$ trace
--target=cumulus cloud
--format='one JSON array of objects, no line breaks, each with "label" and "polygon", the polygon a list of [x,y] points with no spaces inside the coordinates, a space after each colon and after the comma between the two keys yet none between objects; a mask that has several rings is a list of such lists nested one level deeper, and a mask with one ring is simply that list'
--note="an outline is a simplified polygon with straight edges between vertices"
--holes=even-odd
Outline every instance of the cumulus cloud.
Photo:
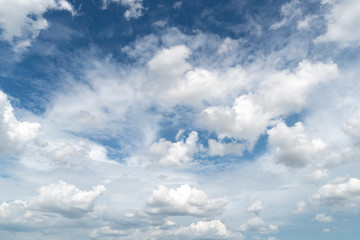
[{"label": "cumulus cloud", "polygon": [[226,227],[221,221],[217,220],[212,220],[210,221],[200,221],[196,223],[193,223],[187,227],[182,227],[173,231],[177,235],[184,235],[192,238],[193,239],[222,239],[227,238],[230,234]]},{"label": "cumulus cloud", "polygon": [[360,113],[357,114],[351,118],[345,123],[344,122],[343,128],[344,132],[353,138],[356,142],[360,142]]},{"label": "cumulus cloud", "polygon": [[144,13],[143,0],[103,0],[103,8],[106,9],[108,4],[111,2],[119,3],[127,9],[124,14],[124,17],[128,20],[132,19],[130,18],[134,18],[136,19],[141,17]]},{"label": "cumulus cloud", "polygon": [[68,184],[62,181],[57,184],[52,184],[47,186],[43,186],[39,188],[39,195],[29,201],[30,208],[37,211],[50,212],[58,213],[66,217],[74,218],[75,217],[80,217],[84,215],[89,212],[93,211],[94,201],[105,191],[105,187],[102,185],[94,186],[92,191],[82,191],[74,185]]},{"label": "cumulus cloud", "polygon": [[[327,23],[327,30],[325,34],[320,36],[315,39],[315,42],[336,42],[347,47],[350,43],[354,43],[358,44],[360,39],[360,33],[359,29],[360,21],[360,8],[359,4],[357,0],[322,0],[321,3],[329,8],[329,12],[325,16]],[[346,14],[343,13],[346,12]]]},{"label": "cumulus cloud", "polygon": [[278,226],[270,224],[271,225],[266,225],[264,221],[260,218],[262,217],[254,216],[252,217],[250,217],[246,223],[241,225],[240,228],[240,230],[245,232],[247,231],[254,232],[258,232],[262,234],[266,234],[277,233],[278,231]]},{"label": "cumulus cloud", "polygon": [[3,31],[1,33],[1,38],[6,41],[10,42],[14,47],[15,51],[20,51],[31,45],[31,41],[38,36],[40,31],[49,27],[49,25],[46,19],[43,18],[43,14],[49,10],[65,10],[74,14],[74,9],[68,1],[64,0],[30,0],[26,1],[18,0],[2,0],[0,3],[0,27]]},{"label": "cumulus cloud", "polygon": [[193,159],[193,155],[197,152],[197,148],[198,134],[196,131],[191,132],[186,140],[180,140],[173,143],[162,138],[157,142],[153,143],[150,147],[149,152],[150,157],[157,160],[160,164],[167,165],[173,165],[182,167],[190,163]]},{"label": "cumulus cloud", "polygon": [[313,220],[314,221],[316,221],[324,223],[330,222],[334,221],[332,217],[330,216],[325,215],[327,214],[321,213],[319,214],[317,214]]},{"label": "cumulus cloud", "polygon": [[38,123],[22,122],[17,120],[14,114],[14,110],[11,105],[9,99],[8,101],[7,95],[0,91],[0,143],[0,155],[13,154],[19,154],[24,148],[27,144],[34,141],[40,134],[41,125]]},{"label": "cumulus cloud", "polygon": [[258,215],[263,209],[264,211],[264,207],[261,201],[259,200],[256,201],[249,206],[246,210],[248,213]]},{"label": "cumulus cloud", "polygon": [[146,210],[149,214],[164,215],[181,215],[204,216],[209,216],[221,213],[223,209],[227,202],[227,198],[209,199],[208,197],[204,192],[195,188],[192,188],[188,185],[182,185],[176,189],[169,189],[165,186],[161,186],[156,190],[153,191],[152,196],[148,198]]},{"label": "cumulus cloud", "polygon": [[304,60],[298,64],[297,68],[292,71],[285,70],[281,71],[266,72],[260,80],[256,80],[259,78],[258,74],[250,72],[244,75],[254,80],[254,82],[258,81],[257,88],[248,93],[236,98],[232,107],[224,106],[210,106],[203,110],[201,114],[202,123],[210,130],[215,131],[220,139],[227,137],[243,140],[248,150],[252,150],[253,147],[260,135],[265,133],[266,129],[274,123],[274,119],[284,115],[302,110],[307,105],[307,97],[313,88],[320,83],[333,79],[338,75],[338,69],[336,64],[330,63],[322,63],[320,62],[314,63]]},{"label": "cumulus cloud", "polygon": [[210,102],[215,99],[223,98],[226,92],[233,92],[238,90],[248,82],[246,71],[241,66],[237,66],[230,68],[223,72],[211,70],[201,67],[194,68],[187,60],[192,53],[191,49],[184,45],[176,45],[169,48],[165,48],[157,52],[148,63],[150,78],[143,86],[143,91],[147,92],[153,98],[159,100],[159,104],[164,105],[168,105],[183,104],[191,106],[202,106],[206,103]]},{"label": "cumulus cloud", "polygon": [[268,73],[265,78],[261,83],[257,90],[258,94],[254,94],[254,100],[258,102],[268,111],[273,112],[273,115],[286,114],[294,112],[298,112],[303,109],[303,107],[307,105],[307,98],[309,94],[318,84],[327,82],[328,81],[334,79],[339,76],[339,71],[337,65],[331,62],[328,63],[318,62],[313,63],[307,60],[304,60],[298,64],[297,68],[292,71],[285,70]]},{"label": "cumulus cloud", "polygon": [[304,213],[307,206],[306,202],[302,200],[302,201],[297,202],[296,204],[297,208],[293,213],[295,214],[299,214]]},{"label": "cumulus cloud", "polygon": [[255,142],[262,133],[264,133],[270,117],[260,106],[252,102],[249,96],[244,95],[236,99],[234,104],[230,109],[229,107],[215,106],[209,107],[202,111],[201,115],[202,115],[204,123],[208,128],[214,130],[218,134],[219,138],[232,137],[246,141],[248,149],[252,149]]},{"label": "cumulus cloud", "polygon": [[320,153],[327,148],[327,144],[321,139],[313,138],[308,134],[306,133],[304,125],[300,122],[298,122],[292,127],[288,127],[283,123],[279,123],[272,129],[268,130],[269,140],[270,145],[276,148],[276,155],[277,161],[284,164],[289,167],[303,167],[310,163],[312,163],[316,157],[316,155]]},{"label": "cumulus cloud", "polygon": [[101,185],[95,186],[92,191],[82,191],[73,185],[67,184],[63,181],[58,184],[54,184],[46,186],[40,187],[39,191],[39,195],[29,200],[17,200],[0,203],[0,225],[5,226],[5,229],[10,229],[14,228],[23,229],[35,229],[52,227],[62,223],[58,217],[61,216],[68,218],[78,218],[93,210],[94,203],[95,199],[106,189]]},{"label": "cumulus cloud", "polygon": [[338,210],[350,210],[348,209],[357,210],[360,206],[360,180],[356,178],[338,178],[321,187],[316,193],[311,196],[310,201],[312,204],[319,205],[323,205],[332,207]]}]

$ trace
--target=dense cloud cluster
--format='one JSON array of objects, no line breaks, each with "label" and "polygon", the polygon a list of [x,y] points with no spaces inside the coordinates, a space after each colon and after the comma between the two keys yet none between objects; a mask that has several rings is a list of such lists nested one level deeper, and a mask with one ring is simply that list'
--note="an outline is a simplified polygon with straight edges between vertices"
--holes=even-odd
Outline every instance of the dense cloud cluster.
[{"label": "dense cloud cluster", "polygon": [[[258,4],[251,1],[196,2],[183,0],[160,3],[144,0],[69,1],[65,0],[0,0],[0,65],[4,66],[0,71],[0,234],[5,239],[238,239],[268,240],[309,238],[309,234],[317,239],[335,239],[345,231],[356,232],[360,198],[359,152],[360,134],[359,74],[360,6],[356,0],[287,1]],[[305,234],[302,229],[310,229],[311,233]]]}]

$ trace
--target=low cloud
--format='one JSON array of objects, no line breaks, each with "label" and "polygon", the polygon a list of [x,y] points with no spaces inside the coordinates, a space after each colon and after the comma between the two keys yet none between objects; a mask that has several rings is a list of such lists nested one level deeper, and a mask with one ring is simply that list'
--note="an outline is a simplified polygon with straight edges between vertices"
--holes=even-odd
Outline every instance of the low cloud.
[{"label": "low cloud", "polygon": [[227,202],[227,198],[209,199],[208,197],[204,192],[195,188],[192,188],[188,185],[182,185],[175,189],[169,189],[165,186],[161,186],[156,190],[153,191],[152,196],[148,199],[147,203],[146,210],[149,214],[169,216],[183,215],[200,216],[210,216],[220,214]]}]

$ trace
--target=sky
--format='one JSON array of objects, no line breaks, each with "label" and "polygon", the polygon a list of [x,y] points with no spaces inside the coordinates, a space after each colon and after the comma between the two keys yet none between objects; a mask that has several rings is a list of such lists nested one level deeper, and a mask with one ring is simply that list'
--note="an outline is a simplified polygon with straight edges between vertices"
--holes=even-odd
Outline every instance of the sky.
[{"label": "sky", "polygon": [[317,240],[358,240],[360,235],[360,161],[360,5],[358,0],[137,0],[0,0],[0,236],[4,239],[44,239],[48,240],[63,239],[160,239]]}]

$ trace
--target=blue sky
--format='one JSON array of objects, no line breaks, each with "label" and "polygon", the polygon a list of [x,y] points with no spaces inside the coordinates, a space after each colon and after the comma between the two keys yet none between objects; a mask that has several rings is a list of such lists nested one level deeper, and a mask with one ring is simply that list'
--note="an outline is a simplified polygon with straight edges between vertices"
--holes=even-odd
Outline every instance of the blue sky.
[{"label": "blue sky", "polygon": [[5,239],[231,239],[275,240],[298,239],[357,240],[359,236],[360,185],[359,164],[360,123],[359,84],[360,5],[357,0],[313,0],[261,1],[239,0],[218,1],[76,0],[0,0],[0,235]]}]

